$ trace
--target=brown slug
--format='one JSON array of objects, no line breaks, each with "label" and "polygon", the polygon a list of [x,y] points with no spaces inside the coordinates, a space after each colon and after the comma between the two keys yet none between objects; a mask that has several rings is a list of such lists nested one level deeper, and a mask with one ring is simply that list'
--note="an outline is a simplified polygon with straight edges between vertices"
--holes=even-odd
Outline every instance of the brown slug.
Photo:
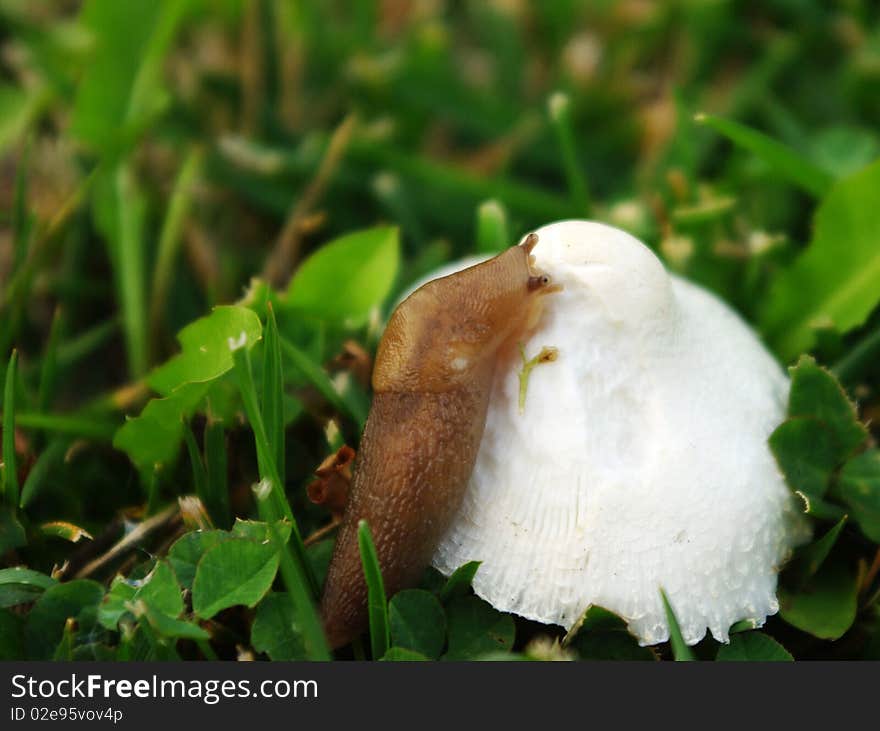
[{"label": "brown slug", "polygon": [[492,379],[498,363],[515,356],[515,346],[537,322],[542,294],[555,290],[546,275],[533,269],[536,235],[531,234],[520,244],[485,262],[426,284],[407,297],[393,313],[379,345],[372,377],[374,397],[355,462],[353,480],[321,599],[321,612],[328,643],[335,649],[348,643],[367,627],[367,594],[357,537],[358,522],[364,518],[370,526],[388,596],[417,583],[461,502],[483,434]]}]

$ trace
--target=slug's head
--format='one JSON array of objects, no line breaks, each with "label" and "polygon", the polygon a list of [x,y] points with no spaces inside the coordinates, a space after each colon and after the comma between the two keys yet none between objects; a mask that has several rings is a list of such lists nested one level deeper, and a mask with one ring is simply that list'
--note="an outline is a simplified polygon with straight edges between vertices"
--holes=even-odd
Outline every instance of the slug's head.
[{"label": "slug's head", "polygon": [[535,234],[529,234],[520,245],[512,247],[492,259],[425,284],[403,301],[392,315],[379,346],[373,376],[373,386],[376,391],[439,391],[450,390],[470,381],[492,368],[501,348],[512,341],[523,337],[537,322],[543,295],[557,290],[546,273],[536,270],[531,252],[539,240]]}]

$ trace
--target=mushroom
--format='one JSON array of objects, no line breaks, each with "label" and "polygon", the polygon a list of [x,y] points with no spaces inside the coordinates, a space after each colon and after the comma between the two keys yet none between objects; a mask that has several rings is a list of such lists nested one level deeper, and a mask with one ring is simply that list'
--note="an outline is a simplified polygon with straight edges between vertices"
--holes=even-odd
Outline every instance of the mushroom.
[{"label": "mushroom", "polygon": [[[521,345],[526,360],[551,347],[557,355],[529,370],[527,381],[515,367],[496,370],[492,382],[485,428],[463,499],[433,556],[433,565],[447,576],[467,561],[482,562],[473,582],[475,593],[499,609],[570,629],[593,604],[620,615],[643,646],[664,641],[670,636],[659,590],[667,594],[688,645],[702,640],[708,628],[717,641],[727,642],[730,625],[744,618],[759,626],[777,610],[777,572],[793,547],[806,538],[807,526],[768,448],[767,437],[783,419],[788,386],[786,375],[746,324],[712,293],[667,272],[649,248],[623,231],[594,222],[573,220],[554,223],[537,230],[536,265],[563,289],[547,299],[540,320]],[[436,273],[443,276],[474,262],[470,260]]]}]

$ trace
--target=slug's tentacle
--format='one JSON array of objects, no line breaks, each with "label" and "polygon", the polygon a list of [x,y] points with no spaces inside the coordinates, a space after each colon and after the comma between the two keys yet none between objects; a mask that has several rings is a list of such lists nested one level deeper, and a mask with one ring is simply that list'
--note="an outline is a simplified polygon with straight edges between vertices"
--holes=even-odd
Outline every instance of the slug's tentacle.
[{"label": "slug's tentacle", "polygon": [[536,324],[542,294],[554,290],[546,273],[535,271],[530,253],[538,241],[532,233],[519,245],[511,248],[491,260],[427,284],[408,297],[393,313],[379,346],[373,374],[374,399],[355,462],[351,492],[327,575],[321,607],[327,638],[334,649],[349,642],[366,627],[366,592],[357,540],[357,523],[364,518],[370,525],[388,596],[417,582],[461,502],[483,432],[491,384],[499,359]]}]

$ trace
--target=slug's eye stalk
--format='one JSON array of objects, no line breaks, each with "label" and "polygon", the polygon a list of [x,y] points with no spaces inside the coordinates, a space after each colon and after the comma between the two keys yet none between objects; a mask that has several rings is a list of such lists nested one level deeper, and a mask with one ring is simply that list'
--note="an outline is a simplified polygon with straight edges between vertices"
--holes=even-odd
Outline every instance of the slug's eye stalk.
[{"label": "slug's eye stalk", "polygon": [[531,275],[528,281],[528,290],[533,291],[550,287],[551,279],[547,274]]}]

